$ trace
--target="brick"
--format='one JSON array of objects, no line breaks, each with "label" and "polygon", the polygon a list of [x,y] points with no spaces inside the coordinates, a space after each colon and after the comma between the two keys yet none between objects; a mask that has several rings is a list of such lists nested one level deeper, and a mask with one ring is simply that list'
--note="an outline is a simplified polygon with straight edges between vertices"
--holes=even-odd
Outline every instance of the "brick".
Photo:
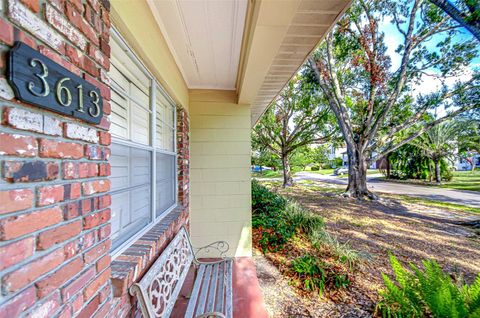
[{"label": "brick", "polygon": [[77,10],[81,13],[79,14],[83,14],[84,8],[82,0],[68,0],[69,2],[75,6],[76,10]]},{"label": "brick", "polygon": [[107,132],[100,131],[99,133],[99,137],[100,143],[101,145],[105,145],[107,146],[111,144],[111,134]]},{"label": "brick", "polygon": [[18,189],[14,190],[0,191],[0,214],[2,214],[24,210],[32,207],[33,205],[34,195],[32,190],[28,189]]},{"label": "brick", "polygon": [[8,45],[13,45],[14,38],[13,37],[13,26],[9,23],[3,19],[0,19],[0,42],[2,42]]},{"label": "brick", "polygon": [[85,145],[85,155],[88,159],[93,160],[105,160],[104,156],[103,155],[102,147],[95,146],[93,145]]},{"label": "brick", "polygon": [[81,144],[57,141],[45,139],[40,139],[40,147],[39,153],[40,157],[56,158],[79,159],[83,157],[83,147]]},{"label": "brick", "polygon": [[78,315],[77,318],[91,318],[99,306],[100,304],[99,298],[100,298],[98,294],[97,296],[92,299],[82,310]]},{"label": "brick", "polygon": [[46,116],[44,116],[44,120],[43,133],[46,134],[56,136],[61,136],[62,134],[62,123],[57,119],[52,117]]},{"label": "brick", "polygon": [[69,179],[88,178],[98,176],[99,172],[99,166],[95,163],[90,163],[84,162],[80,163],[76,162],[63,162],[63,171],[64,179]]},{"label": "brick", "polygon": [[76,240],[69,242],[64,245],[64,251],[65,259],[70,259],[77,255],[78,255],[82,248],[82,244],[83,244],[81,239],[76,239]]},{"label": "brick", "polygon": [[110,114],[112,111],[112,106],[111,106],[109,101],[108,100],[104,100],[103,103],[103,113],[106,115],[110,115]]},{"label": "brick", "polygon": [[109,219],[110,221],[111,213],[110,209],[107,209],[102,211],[90,214],[86,216],[85,217],[83,223],[83,228],[86,229],[90,229],[97,226],[106,223]]},{"label": "brick", "polygon": [[46,3],[45,9],[45,13],[46,19],[50,25],[68,38],[72,42],[78,46],[82,50],[86,50],[87,41],[85,37],[74,27],[72,25],[69,21],[52,6]]},{"label": "brick", "polygon": [[99,46],[100,43],[99,38],[96,34],[96,33],[93,27],[84,19],[82,19],[81,30],[82,32],[87,38],[89,40],[97,46]]},{"label": "brick", "polygon": [[72,199],[76,199],[80,197],[81,195],[81,184],[79,183],[70,183],[72,184],[68,184],[64,185],[64,199],[67,200]]},{"label": "brick", "polygon": [[108,240],[95,246],[88,251],[84,253],[84,260],[86,264],[93,264],[97,258],[98,259],[101,256],[108,253],[110,249],[111,245],[111,242],[112,241]]},{"label": "brick", "polygon": [[105,164],[100,164],[98,165],[99,169],[98,168],[99,172],[98,175],[101,176],[110,176],[111,172],[111,167],[109,163]]},{"label": "brick", "polygon": [[110,187],[110,180],[106,179],[102,179],[104,180],[98,180],[86,182],[83,182],[82,185],[84,195],[90,195],[109,191]]},{"label": "brick", "polygon": [[35,287],[32,286],[21,292],[17,294],[13,297],[5,302],[0,306],[0,317],[8,318],[12,317],[19,317],[21,313],[25,311],[29,308],[34,305],[36,300],[36,296]]},{"label": "brick", "polygon": [[61,289],[61,291],[62,299],[67,300],[69,300],[87,285],[87,284],[95,275],[95,271],[93,267],[90,267],[89,269],[76,278],[70,283],[65,287]]},{"label": "brick", "polygon": [[[109,313],[111,309],[112,305],[111,301],[110,300],[108,301],[102,305],[100,307],[97,311],[92,318],[100,318],[109,317]],[[102,301],[100,297],[100,299],[100,304]]]},{"label": "brick", "polygon": [[19,41],[23,42],[32,48],[35,49],[37,48],[37,45],[35,40],[20,29],[16,27],[14,27],[14,41]]},{"label": "brick", "polygon": [[31,10],[36,13],[38,13],[40,8],[39,1],[40,0],[20,0],[25,6]]},{"label": "brick", "polygon": [[53,60],[67,69],[79,76],[81,75],[81,72],[79,68],[71,63],[65,59],[60,55],[49,49],[44,46],[39,46],[39,48],[40,52]]},{"label": "brick", "polygon": [[73,64],[77,65],[79,67],[83,67],[83,53],[79,50],[68,44],[66,44],[66,54],[69,58]]},{"label": "brick", "polygon": [[110,275],[111,273],[110,269],[107,269],[93,280],[84,290],[83,293],[84,297],[84,301],[89,299],[96,294],[105,283],[110,279]]},{"label": "brick", "polygon": [[101,129],[108,130],[109,130],[111,123],[110,117],[104,115],[101,119],[99,124],[98,124],[95,126]]},{"label": "brick", "polygon": [[111,226],[110,224],[106,224],[108,225],[104,226],[98,230],[98,234],[99,240],[103,240],[109,237],[111,233]]},{"label": "brick", "polygon": [[96,13],[100,13],[100,2],[97,0],[87,0],[87,1],[89,4],[93,9]]},{"label": "brick", "polygon": [[110,87],[105,84],[100,82],[91,76],[87,74],[84,74],[84,78],[89,82],[100,89],[101,94],[104,99],[109,100],[111,99],[111,94]]},{"label": "brick", "polygon": [[59,206],[47,209],[11,217],[5,218],[0,220],[0,240],[9,240],[38,230],[58,223],[63,220],[63,213]]},{"label": "brick", "polygon": [[[105,83],[106,85],[111,86],[111,78],[106,70],[102,68],[101,70],[100,68],[100,78],[101,82]],[[110,114],[110,112],[106,113],[104,114]]]},{"label": "brick", "polygon": [[[108,284],[102,288],[99,293],[100,297],[100,302],[104,302],[111,294],[111,286],[112,285]],[[111,272],[110,273],[111,275]]]},{"label": "brick", "polygon": [[103,209],[109,207],[111,204],[111,195],[107,194],[109,195],[105,195],[99,198],[99,203],[98,207],[99,209]]},{"label": "brick", "polygon": [[111,53],[111,48],[108,42],[106,41],[102,38],[101,40],[100,38],[100,48],[103,53],[108,57],[110,57]]},{"label": "brick", "polygon": [[72,312],[75,314],[79,312],[83,307],[84,304],[83,295],[79,295],[71,302],[72,304]]},{"label": "brick", "polygon": [[33,137],[15,134],[0,133],[0,155],[11,155],[23,157],[32,157],[37,155],[37,151],[38,145],[36,139]]},{"label": "brick", "polygon": [[43,133],[43,115],[39,113],[35,113],[18,108],[7,108],[4,110],[3,121],[4,123],[14,128],[24,130]]},{"label": "brick", "polygon": [[111,256],[107,254],[101,258],[96,262],[96,267],[97,273],[99,273],[101,272],[110,265],[111,261]]},{"label": "brick", "polygon": [[108,57],[105,56],[102,51],[98,49],[95,45],[89,44],[89,56],[94,60],[106,70],[109,70],[109,67],[110,65]]},{"label": "brick", "polygon": [[55,185],[53,186],[48,186],[40,187],[38,190],[38,200],[37,205],[40,206],[44,206],[49,205],[60,202],[64,200],[64,186],[62,185]]},{"label": "brick", "polygon": [[111,264],[111,271],[112,269],[111,279],[113,290],[114,297],[120,297],[126,293],[129,286],[132,281],[138,265],[135,263],[120,261],[113,261]]},{"label": "brick", "polygon": [[11,87],[5,78],[0,76],[0,98],[1,98],[5,100],[12,100],[15,96],[13,91]]},{"label": "brick", "polygon": [[78,201],[76,202],[72,202],[68,203],[63,207],[64,211],[64,218],[65,220],[69,220],[77,217],[81,215],[80,205]]},{"label": "brick", "polygon": [[28,318],[45,318],[53,316],[54,313],[60,308],[61,304],[59,292],[55,292],[47,298],[40,303],[37,303],[33,309],[33,310],[28,313],[25,317]]},{"label": "brick", "polygon": [[37,249],[42,250],[47,249],[54,245],[65,241],[69,239],[78,235],[82,230],[82,222],[79,220],[74,222],[59,226],[49,230],[43,232],[38,235],[37,242]]},{"label": "brick", "polygon": [[81,28],[82,20],[82,16],[77,7],[68,2],[67,2],[65,6],[66,10],[65,12],[68,19],[71,23],[79,29]]},{"label": "brick", "polygon": [[71,139],[81,140],[93,143],[98,143],[99,139],[99,137],[96,130],[88,127],[75,124],[71,123],[65,123],[64,130],[65,137]]},{"label": "brick", "polygon": [[72,305],[70,304],[66,304],[61,310],[58,314],[57,318],[71,318],[72,316]]},{"label": "brick", "polygon": [[[5,245],[0,247],[0,270],[2,270],[18,263],[28,258],[33,255],[35,248],[34,237],[27,237],[27,238]],[[97,265],[97,267],[101,267],[101,265]]]},{"label": "brick", "polygon": [[22,4],[18,1],[8,1],[8,11],[10,19],[19,26],[23,28],[32,33],[32,34],[46,43],[51,47],[56,50],[60,52],[64,52],[63,41],[60,35],[51,28],[39,17],[36,14],[29,10]]},{"label": "brick", "polygon": [[95,77],[97,77],[100,75],[99,70],[96,64],[90,59],[86,56],[84,56],[83,61],[83,69],[91,75]]},{"label": "brick", "polygon": [[46,181],[53,180],[57,178],[59,173],[59,168],[57,163],[55,162],[33,161],[29,162],[23,161],[5,161],[3,167],[3,173],[4,179],[8,182],[25,182]]},{"label": "brick", "polygon": [[40,276],[52,270],[62,264],[64,260],[64,255],[62,249],[57,249],[57,250],[47,255],[37,259],[26,265],[21,267],[18,269],[5,275],[2,280],[4,289],[9,292],[14,292],[36,280]]},{"label": "brick", "polygon": [[35,283],[35,285],[37,288],[37,293],[40,298],[44,297],[53,291],[60,288],[64,284],[82,270],[84,264],[82,258],[76,258],[55,271],[54,273],[50,275]]},{"label": "brick", "polygon": [[63,13],[64,11],[65,4],[65,0],[49,0],[49,1],[52,5],[53,6],[59,11]]}]

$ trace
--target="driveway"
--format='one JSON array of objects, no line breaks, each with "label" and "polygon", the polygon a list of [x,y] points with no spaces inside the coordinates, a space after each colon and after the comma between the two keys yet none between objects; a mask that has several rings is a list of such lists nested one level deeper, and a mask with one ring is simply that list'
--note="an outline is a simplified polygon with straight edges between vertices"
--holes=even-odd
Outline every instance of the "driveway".
[{"label": "driveway", "polygon": [[[433,200],[464,205],[474,207],[480,208],[480,193],[473,191],[465,191],[449,189],[439,188],[431,186],[424,186],[405,184],[393,182],[388,182],[380,179],[380,175],[369,175],[367,179],[369,189],[374,191],[418,197]],[[304,180],[311,180],[343,185],[347,185],[347,178],[341,178],[331,175],[324,175],[307,172],[300,172],[295,175],[294,179],[295,181]]]}]

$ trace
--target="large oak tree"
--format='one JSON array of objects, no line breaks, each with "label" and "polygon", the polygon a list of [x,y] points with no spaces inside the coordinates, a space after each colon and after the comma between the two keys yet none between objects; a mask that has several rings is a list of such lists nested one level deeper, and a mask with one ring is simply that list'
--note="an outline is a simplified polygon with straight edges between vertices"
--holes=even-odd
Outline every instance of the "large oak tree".
[{"label": "large oak tree", "polygon": [[[472,72],[468,66],[478,54],[478,44],[472,38],[456,37],[461,27],[436,6],[425,0],[397,1],[392,0],[376,1],[360,0],[347,11],[309,60],[314,77],[336,118],[347,147],[349,163],[349,179],[347,194],[354,197],[376,197],[367,189],[366,174],[369,161],[382,157],[414,139],[435,126],[451,118],[480,106],[480,77],[478,72]],[[399,66],[394,70],[384,38],[394,35],[384,33],[386,19],[397,29],[402,40],[396,51],[400,58]],[[418,88],[426,77],[444,79],[451,77],[460,78],[454,85],[445,85],[434,93],[418,95]]]}]

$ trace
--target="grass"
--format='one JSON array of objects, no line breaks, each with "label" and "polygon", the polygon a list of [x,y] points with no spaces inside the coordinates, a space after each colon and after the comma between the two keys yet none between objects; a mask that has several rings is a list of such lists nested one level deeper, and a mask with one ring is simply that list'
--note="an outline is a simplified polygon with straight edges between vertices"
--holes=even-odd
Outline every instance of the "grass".
[{"label": "grass", "polygon": [[259,178],[276,178],[281,177],[283,176],[282,171],[265,170],[261,172],[252,172],[252,177]]},{"label": "grass", "polygon": [[402,201],[407,203],[420,204],[426,206],[440,208],[444,208],[452,210],[457,211],[480,214],[480,208],[471,207],[459,204],[450,203],[432,200],[422,198],[414,197],[403,195],[397,195],[382,193],[380,197],[388,197]]},{"label": "grass", "polygon": [[480,193],[480,171],[456,171],[452,172],[453,176],[452,181],[443,181],[440,185],[433,182],[428,182],[424,180],[413,179],[403,180],[389,180],[385,178],[386,181],[404,183],[418,185],[430,186],[460,190],[476,191]]},{"label": "grass", "polygon": [[453,173],[453,178],[452,180],[441,185],[442,188],[448,188],[461,190],[480,191],[480,171],[457,171]]}]

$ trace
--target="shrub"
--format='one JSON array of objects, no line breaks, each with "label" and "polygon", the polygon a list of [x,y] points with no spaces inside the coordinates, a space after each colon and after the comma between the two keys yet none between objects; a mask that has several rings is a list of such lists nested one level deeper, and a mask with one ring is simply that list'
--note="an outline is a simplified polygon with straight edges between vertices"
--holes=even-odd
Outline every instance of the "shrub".
[{"label": "shrub", "polygon": [[297,231],[301,231],[308,235],[312,234],[313,232],[323,230],[324,222],[322,217],[311,212],[294,202],[288,201],[280,195],[269,190],[254,180],[252,183],[252,206],[253,210],[252,217],[252,226],[255,228],[262,228],[262,236],[259,241],[260,246],[264,252],[268,250],[272,251],[276,251],[284,246],[288,241]]},{"label": "shrub", "polygon": [[311,166],[311,171],[319,171],[320,168],[319,165],[315,165]]},{"label": "shrub", "polygon": [[335,237],[324,231],[319,231],[314,233],[310,237],[312,243],[316,246],[326,245],[330,248],[332,252],[341,262],[347,264],[351,270],[355,265],[359,261],[360,257],[359,253],[351,248],[348,243],[340,243]]},{"label": "shrub", "polygon": [[323,218],[319,215],[311,212],[303,207],[299,204],[295,202],[288,202],[285,209],[285,217],[287,222],[296,228],[300,229],[304,234],[310,235],[315,232],[322,231],[324,226],[324,222]]},{"label": "shrub", "polygon": [[297,275],[302,284],[301,288],[307,291],[315,291],[322,295],[327,286],[335,288],[347,288],[350,284],[350,280],[347,273],[337,272],[338,269],[336,269],[320,260],[312,255],[308,254],[294,259],[290,264],[292,269]]},{"label": "shrub", "polygon": [[423,261],[424,270],[422,271],[414,265],[410,263],[410,270],[405,269],[398,260],[392,255],[390,255],[390,261],[395,277],[396,281],[392,281],[387,275],[382,274],[386,288],[381,293],[382,299],[377,306],[377,312],[381,313],[383,317],[422,317],[427,316],[436,317],[467,318],[480,317],[480,274],[472,285],[458,285],[454,283],[449,275],[443,272],[439,265],[433,260]]},{"label": "shrub", "polygon": [[313,256],[308,254],[295,259],[291,262],[291,266],[294,272],[298,274],[300,279],[303,284],[303,289],[310,291],[317,291],[321,294],[325,291],[326,277],[326,273],[318,260]]}]

